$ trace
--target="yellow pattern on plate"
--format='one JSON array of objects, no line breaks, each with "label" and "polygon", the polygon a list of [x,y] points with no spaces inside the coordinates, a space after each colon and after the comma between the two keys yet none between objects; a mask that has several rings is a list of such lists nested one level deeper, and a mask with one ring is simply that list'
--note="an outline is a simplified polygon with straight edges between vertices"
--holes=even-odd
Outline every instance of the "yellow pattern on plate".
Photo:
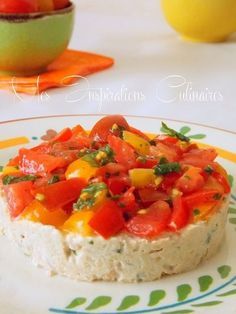
[{"label": "yellow pattern on plate", "polygon": [[0,141],[0,149],[3,149],[16,146],[19,145],[27,144],[29,143],[29,139],[28,138],[23,136],[24,137],[20,137],[12,138]]}]

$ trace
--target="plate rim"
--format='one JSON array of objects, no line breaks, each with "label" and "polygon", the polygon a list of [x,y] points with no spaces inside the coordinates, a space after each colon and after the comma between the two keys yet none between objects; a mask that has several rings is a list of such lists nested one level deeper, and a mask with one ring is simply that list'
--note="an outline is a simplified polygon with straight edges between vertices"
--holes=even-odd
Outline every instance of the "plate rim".
[{"label": "plate rim", "polygon": [[145,119],[170,121],[180,123],[193,124],[191,125],[199,126],[211,129],[220,131],[231,134],[236,135],[236,131],[232,131],[227,129],[215,127],[201,123],[183,120],[168,118],[163,117],[159,116],[132,115],[128,114],[112,113],[103,113],[89,114],[83,113],[81,114],[62,114],[56,115],[38,116],[23,118],[0,121],[0,125],[8,124],[18,122],[24,121],[28,121],[40,119],[60,118],[67,117],[103,117],[111,115],[121,115],[128,118],[141,118]]}]

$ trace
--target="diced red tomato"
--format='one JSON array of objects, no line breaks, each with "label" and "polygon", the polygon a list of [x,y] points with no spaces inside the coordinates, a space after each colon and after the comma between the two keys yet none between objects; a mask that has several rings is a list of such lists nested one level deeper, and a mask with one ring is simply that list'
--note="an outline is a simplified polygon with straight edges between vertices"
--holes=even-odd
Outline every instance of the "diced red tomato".
[{"label": "diced red tomato", "polygon": [[82,135],[86,136],[84,135],[88,135],[87,134],[84,128],[80,125],[76,125],[76,126],[72,128],[72,134],[74,135],[71,135],[75,138],[78,136]]},{"label": "diced red tomato", "polygon": [[92,129],[89,136],[95,141],[98,142],[106,143],[108,135],[112,133],[111,129],[115,124],[119,127],[121,127],[125,129],[125,130],[129,130],[129,126],[126,120],[123,116],[119,115],[111,115],[103,118],[96,123]]},{"label": "diced red tomato", "polygon": [[181,163],[184,164],[191,165],[193,166],[202,168],[202,169],[209,165],[211,165],[214,160],[217,156],[217,154],[215,150],[213,149],[194,149],[186,153],[184,153],[181,159]]},{"label": "diced red tomato", "polygon": [[33,184],[33,189],[36,189],[41,187],[44,186],[48,185],[50,181],[55,175],[58,179],[58,183],[59,181],[63,181],[65,180],[65,176],[64,174],[65,170],[63,169],[59,169],[54,173],[48,174],[48,175],[44,177],[40,177],[35,180]]},{"label": "diced red tomato", "polygon": [[27,206],[33,201],[33,197],[31,194],[31,189],[33,185],[34,184],[30,181],[24,181],[26,182],[21,182],[4,186],[4,190],[8,204],[11,217],[15,218],[21,214],[25,208]]},{"label": "diced red tomato", "polygon": [[37,0],[1,0],[0,3],[0,12],[3,13],[11,13],[15,14],[24,13],[33,13],[38,11],[38,4]]},{"label": "diced red tomato", "polygon": [[146,158],[138,157],[136,161],[137,161],[136,164],[135,168],[143,168],[150,169],[156,166],[158,162],[158,160],[154,158],[148,157]]},{"label": "diced red tomato", "polygon": [[90,146],[91,141],[87,142],[87,137],[85,141],[80,142],[80,140],[76,138],[77,139],[72,139],[68,141],[64,142],[54,143],[51,150],[52,154],[56,154],[54,153],[59,152],[71,150],[77,150],[77,151],[85,148],[89,148]]},{"label": "diced red tomato", "polygon": [[92,218],[89,223],[90,227],[99,234],[106,239],[110,238],[110,237],[115,235],[120,231],[123,229],[124,225],[125,222],[121,211],[118,205],[113,201],[110,200],[103,203],[96,212],[94,216]]},{"label": "diced red tomato", "polygon": [[35,180],[33,184],[33,188],[36,189],[40,187],[48,185],[48,182],[51,176],[52,175],[46,175],[48,176],[41,177]]},{"label": "diced red tomato", "polygon": [[128,188],[129,188],[131,184],[129,176],[125,174],[121,175],[112,177],[107,180],[107,184],[110,191],[113,195],[120,194],[124,193],[127,189]]},{"label": "diced red tomato", "polygon": [[161,201],[157,201],[148,208],[146,213],[138,214],[129,221],[126,225],[128,232],[137,236],[142,237],[153,238],[159,235],[166,230],[171,218],[171,210],[167,202]]},{"label": "diced red tomato", "polygon": [[228,181],[224,176],[217,172],[213,172],[212,175],[223,187],[224,188],[224,192],[228,194],[229,192],[230,194],[231,189],[230,185]]},{"label": "diced red tomato", "polygon": [[120,176],[118,175],[123,174],[127,173],[127,168],[121,164],[115,163],[108,163],[108,164],[97,169],[96,176],[101,176],[104,182],[107,182],[108,178],[109,178],[112,176]]},{"label": "diced red tomato", "polygon": [[118,137],[117,137],[113,135],[109,135],[107,139],[108,141],[108,143],[114,152],[115,156],[114,157],[116,161],[124,166],[128,169],[134,168],[136,164],[136,154],[134,149],[127,143]]},{"label": "diced red tomato", "polygon": [[19,153],[19,162],[20,170],[25,174],[31,174],[41,176],[45,176],[49,173],[53,171],[54,169],[63,167],[65,166],[65,162],[63,158],[59,157],[55,157],[47,154],[43,154],[39,153],[26,149],[21,149]]},{"label": "diced red tomato", "polygon": [[17,156],[9,160],[8,164],[6,165],[9,166],[18,166],[19,164],[19,156]]},{"label": "diced red tomato", "polygon": [[52,146],[50,143],[46,142],[45,142],[41,144],[32,148],[31,147],[31,151],[39,153],[48,154],[51,152]]},{"label": "diced red tomato", "polygon": [[189,193],[194,192],[202,188],[205,182],[203,177],[201,174],[202,171],[201,168],[193,167],[189,167],[184,173],[176,182],[175,187],[182,191],[184,193]]},{"label": "diced red tomato", "polygon": [[73,162],[78,159],[78,152],[80,151],[76,150],[63,150],[65,151],[61,150],[63,151],[55,151],[53,152],[53,156],[57,157],[58,158],[62,158],[64,160],[64,164],[63,167],[65,167],[72,163]]},{"label": "diced red tomato", "polygon": [[33,190],[32,193],[47,209],[52,211],[59,208],[62,208],[68,204],[72,202],[77,200],[83,188],[85,188],[86,184],[85,180],[78,178],[75,178],[64,181],[61,181],[57,183],[41,187]]},{"label": "diced red tomato", "polygon": [[135,188],[133,187],[132,187],[124,193],[118,200],[117,203],[123,213],[134,215],[137,211],[138,209],[138,205],[136,201],[136,199],[134,193]]},{"label": "diced red tomato", "polygon": [[71,129],[70,128],[66,128],[64,129],[60,132],[53,138],[49,141],[52,142],[65,142],[69,140],[69,138],[70,140],[73,134]]},{"label": "diced red tomato", "polygon": [[160,158],[164,157],[170,162],[174,162],[179,160],[180,156],[178,152],[177,151],[176,147],[172,147],[160,142],[155,145],[157,146],[151,146],[150,149],[150,155],[160,159]]},{"label": "diced red tomato", "polygon": [[187,146],[183,147],[182,148],[183,152],[185,152],[186,153],[196,149],[198,149],[198,148],[197,144],[192,143],[190,142]]},{"label": "diced red tomato", "polygon": [[69,203],[64,206],[63,206],[62,210],[63,208],[63,210],[66,214],[71,215],[73,211],[73,207],[74,201],[73,201]]},{"label": "diced red tomato", "polygon": [[61,142],[56,143],[53,145],[50,154],[56,157],[60,157],[64,159],[66,167],[68,165],[77,159],[78,159],[78,154],[80,149],[85,148],[86,146],[82,144],[82,145],[76,140],[68,140],[70,141],[63,142],[59,143]]},{"label": "diced red tomato", "polygon": [[172,189],[176,181],[180,178],[182,174],[180,173],[172,172],[174,173],[170,173],[164,176],[163,179],[162,184],[161,182],[161,187],[164,191],[169,192],[170,189]]},{"label": "diced red tomato", "polygon": [[187,196],[183,197],[183,200],[186,205],[190,208],[196,207],[199,203],[200,204],[216,200],[221,198],[222,195],[220,194],[218,190],[214,189],[216,190],[201,190],[193,193]]},{"label": "diced red tomato", "polygon": [[176,144],[178,141],[178,139],[174,137],[169,136],[164,134],[162,134],[158,135],[155,139],[156,142],[162,142],[164,144]]},{"label": "diced red tomato", "polygon": [[175,231],[179,230],[186,226],[189,220],[190,214],[189,215],[189,210],[186,206],[181,196],[177,196],[177,197],[173,199],[173,210],[171,218],[169,225],[170,230]]},{"label": "diced red tomato", "polygon": [[163,200],[163,201],[168,199],[168,194],[164,192],[163,192],[151,187],[147,187],[149,188],[145,188],[139,189],[139,191],[138,192],[141,200],[144,205],[150,205],[155,202],[159,200]]}]

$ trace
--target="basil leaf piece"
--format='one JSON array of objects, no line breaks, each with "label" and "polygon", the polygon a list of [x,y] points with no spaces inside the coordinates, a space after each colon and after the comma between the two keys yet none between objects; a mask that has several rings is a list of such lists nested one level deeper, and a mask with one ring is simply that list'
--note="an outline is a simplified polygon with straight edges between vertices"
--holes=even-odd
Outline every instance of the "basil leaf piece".
[{"label": "basil leaf piece", "polygon": [[105,183],[101,182],[99,183],[94,183],[89,185],[81,191],[81,193],[77,203],[74,204],[74,209],[81,210],[84,208],[90,208],[95,204],[97,199],[100,194],[101,191],[103,191],[107,190],[107,186]]},{"label": "basil leaf piece", "polygon": [[28,175],[20,177],[11,175],[7,175],[5,176],[4,176],[2,180],[3,184],[3,185],[7,185],[21,182],[26,181],[35,181],[37,178],[37,176],[32,175]]},{"label": "basil leaf piece", "polygon": [[175,131],[176,130],[169,128],[163,121],[162,124],[162,128],[165,133],[172,137],[178,138],[180,140],[186,142],[190,142],[190,138],[184,135],[179,132]]},{"label": "basil leaf piece", "polygon": [[57,175],[53,175],[48,181],[48,183],[49,185],[54,184],[60,181],[60,177]]},{"label": "basil leaf piece", "polygon": [[105,165],[110,162],[114,161],[113,159],[114,153],[108,144],[100,149],[89,154],[84,155],[82,158],[83,160],[88,162],[92,167],[97,167]]},{"label": "basil leaf piece", "polygon": [[165,175],[169,173],[176,172],[178,172],[177,173],[181,171],[181,167],[179,163],[177,162],[173,162],[171,163],[166,163],[157,165],[154,169],[154,174],[157,175]]},{"label": "basil leaf piece", "polygon": [[207,165],[204,169],[205,172],[209,174],[211,174],[215,171],[214,170],[210,165]]}]

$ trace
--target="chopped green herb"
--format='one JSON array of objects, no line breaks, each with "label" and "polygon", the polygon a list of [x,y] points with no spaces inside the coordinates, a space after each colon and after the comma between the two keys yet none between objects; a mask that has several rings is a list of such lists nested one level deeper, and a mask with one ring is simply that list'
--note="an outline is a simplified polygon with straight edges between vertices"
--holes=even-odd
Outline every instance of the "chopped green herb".
[{"label": "chopped green herb", "polygon": [[77,155],[79,159],[80,158],[93,152],[93,150],[89,149],[81,149],[78,153]]},{"label": "chopped green herb", "polygon": [[48,181],[48,183],[49,185],[54,184],[60,181],[60,177],[57,175],[53,175]]},{"label": "chopped green herb", "polygon": [[207,236],[206,243],[209,244],[212,238],[212,237],[211,233],[208,233]]},{"label": "chopped green herb", "polygon": [[196,216],[200,214],[200,210],[198,209],[194,209],[193,214],[195,216]]},{"label": "chopped green herb", "polygon": [[94,153],[90,153],[83,156],[82,159],[83,160],[87,162],[93,167],[98,167],[99,165],[95,158],[96,158],[97,152],[92,152]]},{"label": "chopped green herb", "polygon": [[234,177],[232,175],[228,175],[228,180],[230,184],[231,189],[233,186],[234,181]]},{"label": "chopped green herb", "polygon": [[164,164],[168,163],[168,161],[165,157],[161,157],[159,163],[160,164]]},{"label": "chopped green herb", "polygon": [[74,209],[79,210],[81,210],[85,208],[89,208],[93,206],[95,203],[101,191],[107,190],[107,186],[105,183],[101,182],[102,183],[94,183],[89,185],[81,191],[81,193],[77,203],[74,204]]},{"label": "chopped green herb", "polygon": [[209,165],[205,167],[204,170],[206,173],[211,174],[214,172],[214,169]]},{"label": "chopped green herb", "polygon": [[120,208],[125,208],[125,204],[123,202],[119,202],[118,205]]},{"label": "chopped green herb", "polygon": [[4,168],[4,166],[0,166],[0,172],[2,172]]},{"label": "chopped green herb", "polygon": [[3,184],[3,185],[7,185],[15,183],[17,183],[25,181],[35,181],[37,178],[37,176],[32,175],[20,176],[22,177],[10,175],[5,175],[7,176],[4,176],[2,180]]},{"label": "chopped green herb", "polygon": [[93,245],[94,243],[93,239],[92,241],[91,239],[89,242],[90,245]]},{"label": "chopped green herb", "polygon": [[114,154],[112,150],[109,145],[104,146],[106,147],[102,147],[102,148],[91,153],[87,154],[82,157],[82,159],[88,162],[92,167],[96,167],[105,165],[108,163],[113,161],[113,158]]},{"label": "chopped green herb", "polygon": [[175,131],[176,130],[169,128],[163,121],[162,124],[162,130],[167,134],[172,137],[178,138],[180,140],[185,142],[189,142],[191,140],[189,139],[191,138],[187,137],[179,132]]},{"label": "chopped green herb", "polygon": [[213,196],[214,200],[220,200],[222,197],[223,196],[219,193],[217,193]]},{"label": "chopped green herb", "polygon": [[191,180],[191,177],[189,175],[185,175],[184,178],[188,179],[186,180]]},{"label": "chopped green herb", "polygon": [[106,154],[106,157],[102,158],[100,164],[102,165],[106,165],[108,163],[113,161],[114,153],[110,146],[108,145],[106,145],[106,146],[102,148],[98,151],[103,152]]},{"label": "chopped green herb", "polygon": [[112,200],[116,200],[120,199],[122,195],[121,194],[117,194],[112,196],[111,197]]},{"label": "chopped green herb", "polygon": [[171,163],[166,163],[157,165],[154,169],[154,174],[157,175],[165,175],[169,173],[176,172],[180,172],[181,170],[180,164],[177,162],[173,162]]},{"label": "chopped green herb", "polygon": [[155,146],[156,146],[156,142],[154,138],[153,140],[150,140],[149,143],[150,145]]}]

